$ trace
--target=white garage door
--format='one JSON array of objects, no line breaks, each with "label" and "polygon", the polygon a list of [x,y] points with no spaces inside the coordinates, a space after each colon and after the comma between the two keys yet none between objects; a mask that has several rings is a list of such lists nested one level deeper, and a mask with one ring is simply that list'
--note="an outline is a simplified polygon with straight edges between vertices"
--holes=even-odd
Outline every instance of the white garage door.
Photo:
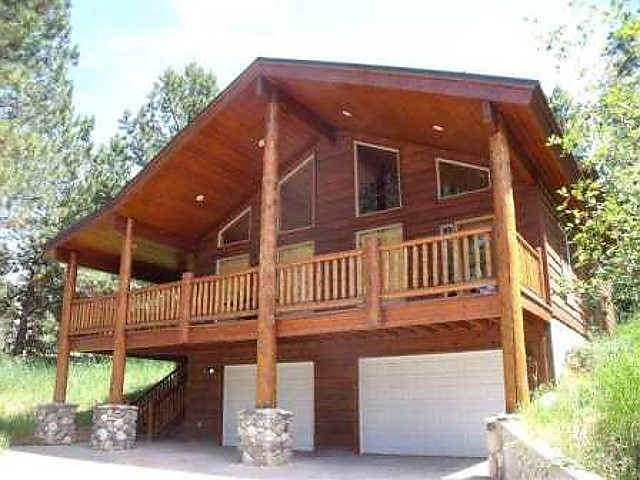
[{"label": "white garage door", "polygon": [[[314,367],[313,362],[297,362],[295,363],[278,363],[277,368],[277,401],[278,407],[294,413],[294,448],[298,450],[314,450]],[[256,384],[256,365],[233,365],[224,367],[223,406],[223,446],[237,446],[237,411],[255,408]]]},{"label": "white garage door", "polygon": [[486,457],[484,418],[504,410],[504,393],[501,350],[444,354],[360,359],[359,365],[360,413],[360,449],[364,453]]}]

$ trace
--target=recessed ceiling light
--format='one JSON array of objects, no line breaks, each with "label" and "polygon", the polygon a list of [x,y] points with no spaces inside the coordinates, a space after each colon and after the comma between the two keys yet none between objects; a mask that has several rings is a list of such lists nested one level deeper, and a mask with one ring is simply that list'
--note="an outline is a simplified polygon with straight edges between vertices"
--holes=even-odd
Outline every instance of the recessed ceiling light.
[{"label": "recessed ceiling light", "polygon": [[347,117],[351,117],[354,115],[349,110],[343,109],[341,113],[342,113],[343,116]]},{"label": "recessed ceiling light", "polygon": [[437,132],[442,132],[444,131],[444,127],[436,124],[432,126],[433,130]]},{"label": "recessed ceiling light", "polygon": [[259,148],[264,148],[265,144],[265,142],[264,138],[263,138],[259,140],[257,144]]},{"label": "recessed ceiling light", "polygon": [[201,205],[204,204],[205,200],[205,195],[203,194],[196,194],[194,198],[195,202],[197,205]]}]

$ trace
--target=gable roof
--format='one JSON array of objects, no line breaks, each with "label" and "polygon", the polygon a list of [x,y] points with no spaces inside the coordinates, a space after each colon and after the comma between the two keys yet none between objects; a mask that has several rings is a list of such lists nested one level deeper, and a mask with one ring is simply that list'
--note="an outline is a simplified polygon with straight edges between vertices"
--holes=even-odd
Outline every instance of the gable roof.
[{"label": "gable roof", "polygon": [[[488,127],[482,122],[482,103],[488,101],[496,105],[512,137],[550,190],[572,182],[577,172],[575,163],[547,145],[547,138],[560,131],[538,82],[533,80],[407,68],[267,58],[257,58],[116,195],[114,199],[93,214],[73,224],[48,242],[45,247],[50,257],[65,261],[70,251],[77,251],[80,265],[112,272],[118,272],[121,219],[128,216],[137,220],[133,273],[136,277],[157,280],[174,278],[184,269],[185,253],[196,250],[201,239],[253,193],[260,184],[262,152],[258,142],[263,137],[265,98],[256,94],[258,80],[263,78],[277,86],[321,123],[333,129],[362,132],[371,135],[426,144],[439,148],[484,156],[488,156]],[[282,159],[293,157],[315,143],[321,136],[318,130],[293,112],[284,110],[279,153]],[[205,205],[196,205],[193,198],[198,194],[205,194]],[[445,126],[445,131],[437,135],[430,127],[435,124]],[[352,117],[344,116],[343,109],[352,112]]]}]

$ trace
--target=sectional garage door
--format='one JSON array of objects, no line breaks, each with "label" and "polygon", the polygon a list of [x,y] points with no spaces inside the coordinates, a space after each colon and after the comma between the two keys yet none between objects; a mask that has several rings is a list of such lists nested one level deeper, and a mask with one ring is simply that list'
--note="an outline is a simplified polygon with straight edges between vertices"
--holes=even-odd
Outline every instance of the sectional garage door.
[{"label": "sectional garage door", "polygon": [[502,351],[488,351],[359,359],[360,449],[364,453],[459,456],[486,457],[484,418],[504,410],[504,391],[502,369]]},{"label": "sectional garage door", "polygon": [[[277,402],[279,407],[294,412],[294,449],[299,450],[312,450],[314,446],[314,367],[313,362],[298,362],[294,363],[278,363],[277,368]],[[237,411],[251,409],[255,408],[256,386],[256,365],[232,365],[224,367],[223,406],[223,446],[237,446]]]}]

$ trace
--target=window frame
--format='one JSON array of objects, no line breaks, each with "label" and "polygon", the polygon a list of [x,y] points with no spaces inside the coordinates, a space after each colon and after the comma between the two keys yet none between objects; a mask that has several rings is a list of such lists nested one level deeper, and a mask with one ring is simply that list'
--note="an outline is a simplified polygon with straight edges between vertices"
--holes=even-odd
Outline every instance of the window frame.
[{"label": "window frame", "polygon": [[276,225],[278,233],[287,233],[300,231],[312,228],[316,225],[316,211],[317,189],[316,157],[315,152],[313,152],[289,171],[278,181],[278,198],[281,199],[281,191],[282,185],[292,177],[309,162],[312,162],[312,198],[311,221],[310,225],[293,229],[285,230],[281,230],[282,202],[278,201],[278,212]]},{"label": "window frame", "polygon": [[[386,213],[403,208],[402,193],[402,186],[400,164],[400,149],[398,148],[372,143],[360,140],[353,140],[354,175],[355,205],[355,213],[357,218],[365,217],[373,215]],[[396,154],[396,165],[398,184],[398,206],[386,209],[363,213],[360,212],[360,195],[359,188],[358,165],[358,147],[359,145],[372,148],[376,148],[381,150],[393,152]]]},{"label": "window frame", "polygon": [[[466,162],[448,159],[441,157],[435,157],[436,181],[436,193],[438,201],[445,201],[461,197],[466,195],[478,193],[491,190],[492,186],[491,171],[490,167],[481,166]],[[482,171],[486,172],[488,175],[488,186],[480,189],[444,196],[441,195],[441,181],[440,164],[442,163],[446,163],[450,164]]]},{"label": "window frame", "polygon": [[[217,244],[218,248],[226,248],[232,246],[248,243],[251,241],[252,207],[248,206],[231,219],[218,230],[217,239]],[[222,240],[222,236],[226,230],[227,230],[237,221],[241,218],[248,213],[249,221],[248,236],[246,240],[241,240],[223,244]]]}]

